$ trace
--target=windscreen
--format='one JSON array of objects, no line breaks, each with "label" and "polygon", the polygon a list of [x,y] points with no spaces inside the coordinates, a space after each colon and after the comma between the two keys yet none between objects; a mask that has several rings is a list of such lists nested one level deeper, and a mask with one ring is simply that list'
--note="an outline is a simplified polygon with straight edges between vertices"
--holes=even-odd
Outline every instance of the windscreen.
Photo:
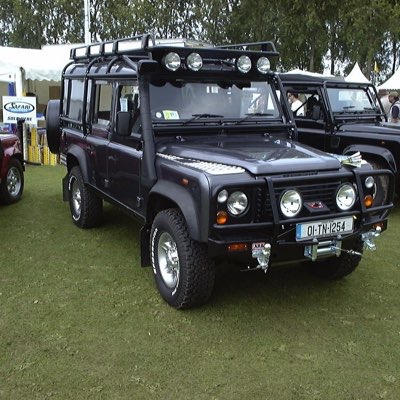
[{"label": "windscreen", "polygon": [[278,118],[280,114],[276,99],[270,85],[266,82],[226,83],[205,83],[181,81],[172,81],[152,82],[150,86],[150,99],[153,122],[188,120],[207,118],[232,119],[242,119],[249,116],[256,118]]},{"label": "windscreen", "polygon": [[377,105],[371,93],[368,89],[358,88],[327,88],[330,104],[331,104],[332,112],[337,113],[367,113],[376,112]]}]

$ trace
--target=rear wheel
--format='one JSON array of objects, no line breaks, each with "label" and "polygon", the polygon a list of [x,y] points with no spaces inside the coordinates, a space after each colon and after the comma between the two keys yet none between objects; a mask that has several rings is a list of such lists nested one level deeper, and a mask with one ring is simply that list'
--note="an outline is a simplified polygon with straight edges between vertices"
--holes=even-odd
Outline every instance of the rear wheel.
[{"label": "rear wheel", "polygon": [[89,186],[85,185],[81,171],[79,167],[75,166],[71,170],[69,174],[68,190],[70,209],[73,220],[76,225],[81,228],[90,228],[99,224],[102,213],[102,200],[96,196],[92,189]]},{"label": "rear wheel", "polygon": [[165,301],[172,306],[179,309],[188,308],[205,303],[210,297],[214,283],[215,272],[214,263],[208,258],[206,245],[197,242],[191,239],[185,219],[177,209],[169,209],[159,212],[153,222],[151,233],[150,250],[152,267],[158,290]]},{"label": "rear wheel", "polygon": [[4,204],[11,204],[17,202],[21,197],[23,192],[24,184],[24,178],[23,169],[21,163],[17,159],[11,158],[9,162],[8,168],[6,172],[5,178],[0,185],[0,202]]},{"label": "rear wheel", "polygon": [[[343,252],[339,257],[332,257],[325,260],[317,261],[311,263],[311,271],[318,277],[330,280],[338,280],[352,273],[357,267],[362,259],[362,255],[351,254]],[[363,253],[363,244],[360,239],[355,246],[353,250],[360,253]]]}]

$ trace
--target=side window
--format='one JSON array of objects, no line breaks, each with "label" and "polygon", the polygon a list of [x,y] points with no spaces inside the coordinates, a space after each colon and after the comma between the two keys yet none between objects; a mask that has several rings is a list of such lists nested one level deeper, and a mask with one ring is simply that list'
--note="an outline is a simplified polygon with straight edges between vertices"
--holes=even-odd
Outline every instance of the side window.
[{"label": "side window", "polygon": [[108,126],[110,122],[111,117],[112,103],[112,83],[105,81],[96,81],[94,84],[94,97],[93,114],[92,120],[93,124]]},{"label": "side window", "polygon": [[315,91],[308,92],[303,92],[298,95],[301,100],[304,110],[304,115],[297,115],[298,118],[301,118],[319,120],[324,118],[324,114],[323,107],[319,94]]},{"label": "side window", "polygon": [[132,81],[128,82],[124,82],[119,85],[118,92],[117,107],[117,111],[130,112],[131,116],[131,131],[136,133],[140,132],[140,106],[139,89],[137,81]]},{"label": "side window", "polygon": [[69,88],[69,82],[71,82],[67,79],[65,79],[64,81],[64,85],[63,102],[63,115],[67,116],[68,114],[68,106]]},{"label": "side window", "polygon": [[72,79],[65,87],[65,94],[69,92],[69,102],[65,102],[67,105],[66,113],[67,117],[77,121],[81,121],[83,112],[83,102],[84,84],[83,80]]}]

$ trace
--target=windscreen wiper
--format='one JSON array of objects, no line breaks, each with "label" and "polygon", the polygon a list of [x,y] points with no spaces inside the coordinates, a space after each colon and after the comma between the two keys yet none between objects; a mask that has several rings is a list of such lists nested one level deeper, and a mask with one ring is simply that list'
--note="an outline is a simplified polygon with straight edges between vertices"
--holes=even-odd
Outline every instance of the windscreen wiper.
[{"label": "windscreen wiper", "polygon": [[272,113],[247,113],[245,117],[242,118],[235,122],[235,125],[239,124],[251,118],[252,117],[269,116],[274,116],[274,114]]},{"label": "windscreen wiper", "polygon": [[224,116],[222,115],[206,113],[201,113],[203,114],[192,114],[192,118],[189,119],[183,122],[182,125],[184,125],[188,124],[193,121],[203,118],[223,118]]}]

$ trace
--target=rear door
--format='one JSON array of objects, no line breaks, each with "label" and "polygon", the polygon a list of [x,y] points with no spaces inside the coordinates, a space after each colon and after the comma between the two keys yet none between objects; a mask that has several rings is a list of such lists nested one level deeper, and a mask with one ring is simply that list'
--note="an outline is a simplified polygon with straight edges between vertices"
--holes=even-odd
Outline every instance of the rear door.
[{"label": "rear door", "polygon": [[90,166],[89,179],[92,184],[105,193],[109,193],[109,180],[107,174],[107,163],[106,165],[107,150],[111,129],[111,118],[113,107],[113,82],[102,80],[94,80],[90,82],[88,89],[88,97],[92,99],[91,103],[88,102],[90,108],[88,124],[88,134],[86,138],[87,148],[87,152]]}]

